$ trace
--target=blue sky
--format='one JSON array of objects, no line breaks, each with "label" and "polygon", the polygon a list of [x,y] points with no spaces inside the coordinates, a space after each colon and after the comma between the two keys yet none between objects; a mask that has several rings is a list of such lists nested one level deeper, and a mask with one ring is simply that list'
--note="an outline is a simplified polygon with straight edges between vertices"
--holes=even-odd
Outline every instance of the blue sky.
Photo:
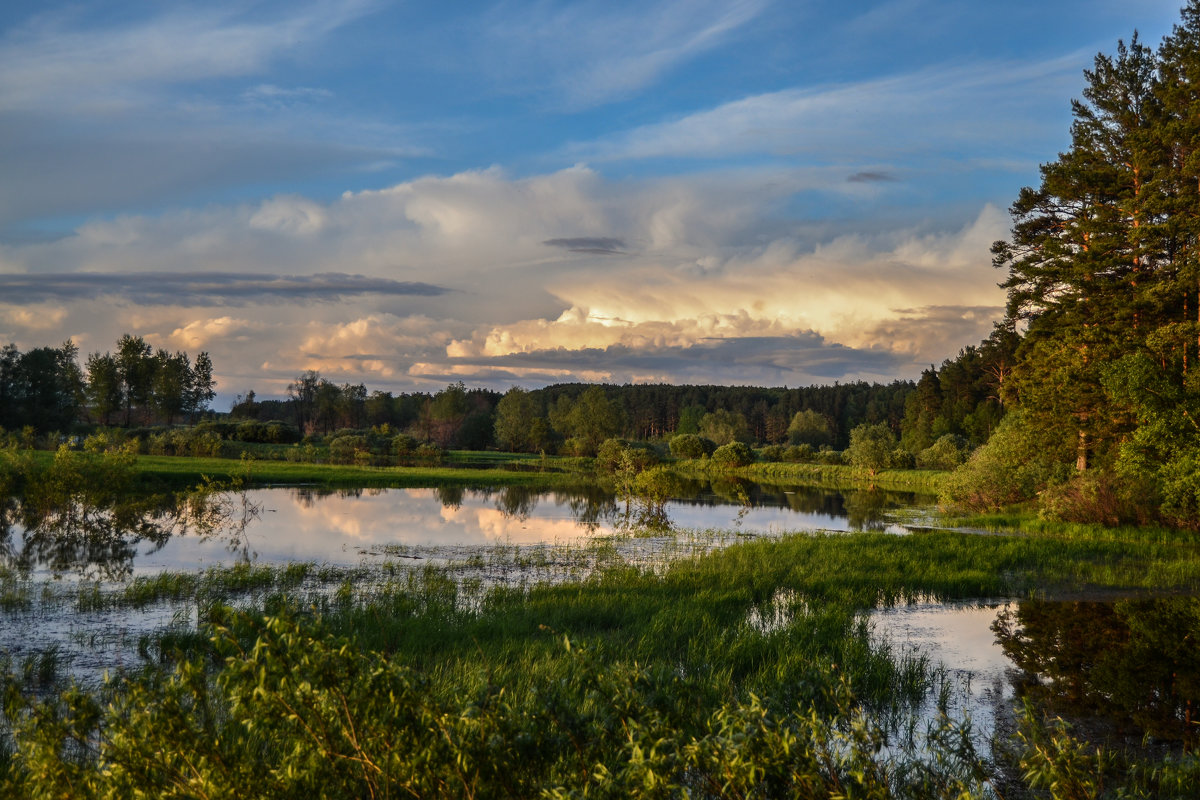
[{"label": "blue sky", "polygon": [[18,3],[0,8],[0,339],[28,347],[74,338],[85,353],[107,349],[123,331],[144,335],[158,347],[212,352],[223,397],[252,388],[269,396],[304,369],[386,390],[429,389],[456,380],[498,388],[573,380],[787,384],[908,377],[986,335],[1002,304],[987,246],[1006,232],[1006,205],[1067,142],[1070,104],[1094,55],[1137,31],[1156,44],[1178,18],[1178,2],[963,3],[927,0],[863,3],[666,0],[662,2]]}]

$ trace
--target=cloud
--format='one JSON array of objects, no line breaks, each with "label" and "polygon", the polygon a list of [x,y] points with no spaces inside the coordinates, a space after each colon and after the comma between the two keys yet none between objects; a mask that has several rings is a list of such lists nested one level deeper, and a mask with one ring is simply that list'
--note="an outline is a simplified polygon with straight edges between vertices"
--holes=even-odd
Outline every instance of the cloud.
[{"label": "cloud", "polygon": [[332,4],[314,3],[293,5],[267,18],[256,18],[212,5],[191,8],[169,7],[163,13],[121,24],[104,24],[79,11],[60,11],[35,17],[0,40],[0,110],[47,110],[58,113],[68,109],[113,110],[150,103],[157,89],[168,84],[249,75],[261,70],[272,60],[369,12],[373,5],[361,1]]},{"label": "cloud", "polygon": [[495,169],[421,178],[378,190],[349,193],[327,202],[287,194],[258,203],[89,223],[63,240],[0,248],[0,310],[53,307],[66,310],[56,326],[34,330],[37,314],[2,316],[6,335],[28,347],[87,332],[89,347],[110,347],[123,332],[144,335],[157,346],[211,352],[223,390],[279,394],[300,371],[316,368],[329,378],[396,390],[438,387],[453,379],[500,388],[566,380],[693,381],[768,384],[910,377],[986,336],[1004,301],[988,256],[991,242],[1005,235],[1009,219],[992,206],[970,219],[939,224],[904,220],[886,225],[805,225],[781,214],[796,196],[820,195],[846,185],[846,170],[728,169],[695,176],[610,181],[589,168],[576,167],[517,179]]},{"label": "cloud", "polygon": [[0,295],[5,303],[17,304],[70,301],[100,297],[118,298],[128,302],[144,305],[173,305],[180,306],[326,302],[334,302],[361,295],[408,296],[430,297],[446,293],[445,288],[423,282],[405,282],[355,275],[333,273],[299,276],[212,272],[196,275],[184,275],[168,272],[102,273],[0,274]]},{"label": "cloud", "polygon": [[867,170],[854,173],[847,177],[847,182],[854,183],[868,183],[893,182],[897,180],[892,174],[884,171]]},{"label": "cloud", "polygon": [[327,89],[312,87],[299,87],[285,88],[270,84],[261,84],[241,92],[241,98],[247,102],[269,107],[284,107],[327,99],[332,97],[333,93]]},{"label": "cloud", "polygon": [[[415,143],[413,131],[369,121],[342,110],[321,112],[313,102],[333,96],[325,88],[283,86],[264,80],[286,58],[318,44],[344,26],[376,10],[375,2],[260,4],[245,10],[218,4],[156,7],[144,14],[111,14],[81,6],[41,13],[0,36],[0,175],[0,233],[28,239],[24,224],[36,219],[144,208],[165,201],[192,200],[235,187],[289,181],[403,159],[429,152]],[[250,88],[230,87],[252,76],[257,79]]]},{"label": "cloud", "polygon": [[1079,54],[1033,63],[993,63],[940,66],[852,83],[793,88],[752,95],[672,120],[649,124],[588,143],[579,143],[567,149],[572,156],[594,162],[625,159],[698,158],[718,159],[757,154],[816,158],[823,162],[882,160],[943,152],[948,147],[968,147],[971,152],[998,147],[1017,150],[1031,141],[1030,128],[1058,126],[1058,115],[1047,115],[1039,123],[1029,108],[1040,101],[1061,109],[1064,99],[1077,90],[1079,67],[1087,61]]},{"label": "cloud", "polygon": [[465,374],[486,375],[490,382],[509,380],[514,382],[576,380],[588,375],[587,380],[620,383],[730,383],[756,385],[803,385],[850,378],[887,380],[906,367],[907,357],[884,348],[855,349],[829,342],[812,331],[780,336],[745,336],[733,338],[701,339],[685,344],[615,345],[577,349],[551,347],[487,358],[450,358],[436,374],[430,364],[416,365],[423,375],[435,374],[446,381]]},{"label": "cloud", "polygon": [[634,10],[622,3],[547,5],[523,6],[521,15],[512,15],[510,6],[502,5],[484,21],[484,36],[490,44],[482,51],[489,55],[489,70],[512,80],[523,81],[534,90],[550,90],[571,108],[580,109],[605,104],[640,92],[683,63],[725,45],[733,34],[763,13],[769,4],[764,0],[737,0],[728,3],[715,0],[663,0],[634,4]]},{"label": "cloud", "polygon": [[542,243],[548,246],[563,248],[571,252],[605,255],[620,255],[627,245],[621,239],[609,237],[574,237],[566,238],[549,239]]}]

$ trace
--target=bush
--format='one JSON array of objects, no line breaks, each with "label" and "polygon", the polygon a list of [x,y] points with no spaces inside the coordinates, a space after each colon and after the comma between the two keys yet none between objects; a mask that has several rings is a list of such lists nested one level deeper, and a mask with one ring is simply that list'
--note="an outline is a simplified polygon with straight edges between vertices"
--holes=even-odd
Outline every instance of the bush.
[{"label": "bush", "polygon": [[836,465],[840,465],[844,464],[846,460],[841,452],[823,447],[820,452],[816,455],[816,459],[820,464]]},{"label": "bush", "polygon": [[947,434],[942,436],[929,447],[916,454],[916,465],[922,469],[943,470],[952,470],[965,463],[970,454],[970,444],[965,438],[952,434]]},{"label": "bush", "polygon": [[742,442],[733,441],[719,447],[712,453],[711,461],[721,466],[729,468],[745,466],[754,462],[754,454],[750,446]]},{"label": "bush", "polygon": [[787,449],[781,445],[766,445],[759,452],[759,458],[765,462],[778,462],[783,461]]},{"label": "bush", "polygon": [[435,466],[441,464],[444,456],[444,451],[435,445],[431,444],[422,444],[415,450],[415,459],[417,464],[424,466]]},{"label": "bush", "polygon": [[815,456],[815,452],[809,444],[804,443],[795,445],[787,447],[783,455],[783,460],[789,462],[812,462]]},{"label": "bush", "polygon": [[974,511],[993,510],[1033,498],[1049,484],[1066,481],[1071,476],[1072,466],[1053,459],[1053,453],[1048,454],[1046,445],[1026,423],[1020,413],[1014,411],[1006,415],[986,444],[976,450],[965,463],[942,482],[941,501],[946,504]]},{"label": "bush", "polygon": [[596,468],[601,471],[611,473],[615,472],[621,466],[622,455],[628,447],[628,443],[618,438],[609,438],[602,443],[597,452],[596,459]]},{"label": "bush", "polygon": [[1129,484],[1119,481],[1111,474],[1093,470],[1072,477],[1069,481],[1048,487],[1039,496],[1041,516],[1047,519],[1069,522],[1088,523],[1094,522],[1109,526],[1128,524],[1145,524],[1149,521],[1139,510],[1134,498],[1143,493],[1132,490]]},{"label": "bush", "polygon": [[330,459],[332,463],[347,464],[359,462],[359,453],[365,454],[369,462],[370,452],[367,437],[360,435],[341,435],[332,439],[329,444]]},{"label": "bush", "polygon": [[911,452],[898,446],[891,454],[889,466],[894,469],[914,469],[916,466],[916,459]]},{"label": "bush", "polygon": [[672,438],[669,445],[671,455],[676,458],[687,459],[698,459],[711,454],[716,450],[716,444],[710,440],[695,434],[679,434]]}]

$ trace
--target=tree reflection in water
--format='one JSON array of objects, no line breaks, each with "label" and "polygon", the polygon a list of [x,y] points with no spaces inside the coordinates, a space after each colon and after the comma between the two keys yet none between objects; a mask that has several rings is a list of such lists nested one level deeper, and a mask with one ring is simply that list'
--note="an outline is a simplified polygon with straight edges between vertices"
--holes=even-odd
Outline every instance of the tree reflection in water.
[{"label": "tree reflection in water", "polygon": [[245,528],[260,516],[261,508],[242,491],[239,479],[227,484],[209,481],[190,491],[150,494],[134,485],[131,452],[83,453],[62,448],[48,466],[41,466],[31,458],[6,452],[0,465],[7,473],[0,508],[0,558],[7,567],[26,575],[35,569],[47,569],[57,575],[75,573],[81,577],[120,580],[130,576],[133,559],[146,544],[153,553],[174,536],[190,533],[208,539],[221,538],[231,552],[246,560],[253,558]]},{"label": "tree reflection in water", "polygon": [[1024,675],[1017,691],[1067,719],[1105,721],[1117,736],[1149,736],[1180,743],[1193,750],[1200,741],[1200,598],[1191,596],[1116,600],[1112,602],[1027,600],[1002,613],[992,626],[1000,645]]}]

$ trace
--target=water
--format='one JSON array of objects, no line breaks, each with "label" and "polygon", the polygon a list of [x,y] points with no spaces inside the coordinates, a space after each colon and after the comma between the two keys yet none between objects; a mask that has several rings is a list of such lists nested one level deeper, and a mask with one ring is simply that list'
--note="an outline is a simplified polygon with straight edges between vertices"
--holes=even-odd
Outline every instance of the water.
[{"label": "water", "polygon": [[[394,554],[398,549],[457,549],[503,545],[575,544],[625,533],[636,509],[603,492],[538,492],[525,489],[378,489],[331,492],[295,487],[253,490],[225,498],[231,519],[206,535],[130,533],[116,548],[105,531],[104,547],[80,546],[73,538],[71,549],[43,547],[44,542],[15,529],[0,562],[40,577],[66,576],[72,569],[120,578],[172,570],[197,570],[249,560],[263,565],[302,562],[348,566]],[[843,493],[809,488],[766,488],[749,484],[723,485],[698,487],[692,497],[668,501],[662,511],[675,529],[730,529],[742,535],[775,535],[795,531],[847,531],[871,529],[903,533],[907,530],[892,516],[926,498],[904,493],[870,492]]]},{"label": "water", "polygon": [[[420,568],[426,563],[459,563],[457,575],[487,584],[512,581],[580,579],[589,567],[588,547],[605,547],[627,562],[661,567],[675,557],[723,546],[748,536],[778,536],[789,532],[877,530],[903,535],[925,497],[877,492],[850,492],[731,483],[700,486],[685,499],[671,500],[658,510],[672,527],[655,535],[631,535],[627,525],[639,510],[603,492],[538,492],[525,489],[406,489],[323,492],[304,487],[261,489],[221,497],[221,523],[187,531],[169,513],[121,534],[106,524],[74,528],[69,535],[11,529],[0,553],[0,575],[7,570],[9,587],[23,588],[26,604],[0,604],[0,652],[20,666],[52,648],[66,673],[89,684],[105,673],[144,664],[147,637],[165,629],[194,630],[200,612],[194,601],[153,603],[144,608],[84,602],[85,595],[115,596],[132,580],[168,571],[193,573],[237,564],[282,565],[299,562],[323,565],[327,577],[309,580],[304,590],[330,592],[343,580],[368,581],[382,569]],[[1098,709],[1071,704],[1081,696],[1129,697],[1118,730],[1151,724],[1168,734],[1191,696],[1170,677],[1200,675],[1200,665],[1186,637],[1168,659],[1170,632],[1183,628],[1200,634],[1200,609],[1195,598],[1181,598],[1178,605],[1127,601],[1066,605],[1004,600],[966,603],[923,602],[877,610],[871,615],[877,637],[898,651],[925,656],[942,667],[951,691],[918,711],[930,719],[939,712],[938,699],[954,719],[970,721],[980,750],[1010,721],[1017,693],[1035,691],[1068,713],[1098,716]],[[1148,710],[1135,691],[1149,660],[1162,673],[1157,696],[1172,698],[1171,704]],[[1098,662],[1108,665],[1082,686],[1075,673],[1057,669],[1060,664]],[[1066,654],[1064,632],[1088,626],[1080,653]],[[768,608],[751,622],[766,631],[779,624]],[[1085,652],[1087,642],[1104,644],[1097,652]]]}]

